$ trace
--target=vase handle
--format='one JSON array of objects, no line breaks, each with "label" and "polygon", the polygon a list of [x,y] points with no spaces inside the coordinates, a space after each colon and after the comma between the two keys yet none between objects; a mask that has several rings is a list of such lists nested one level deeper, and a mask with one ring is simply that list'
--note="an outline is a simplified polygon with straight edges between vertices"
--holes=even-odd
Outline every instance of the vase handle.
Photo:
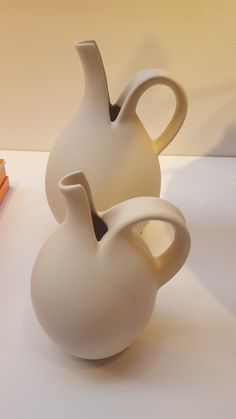
[{"label": "vase handle", "polygon": [[115,104],[121,109],[117,118],[117,123],[128,118],[132,118],[133,114],[136,110],[137,104],[142,94],[149,88],[154,85],[159,85],[157,84],[168,86],[175,93],[176,104],[175,111],[170,121],[167,126],[157,139],[153,139],[155,153],[158,154],[172,141],[180,129],[185,119],[187,111],[187,99],[186,94],[183,88],[180,84],[166,74],[168,73],[161,69],[147,69],[138,73],[126,87]]},{"label": "vase handle", "polygon": [[173,241],[167,249],[159,256],[153,257],[158,273],[158,282],[160,287],[169,280],[177,273],[184,263],[188,255],[190,248],[190,235],[186,225],[184,217],[178,208],[163,199],[152,197],[137,197],[119,204],[110,209],[103,218],[108,225],[112,225],[112,236],[119,235],[129,235],[134,228],[136,224],[146,221],[156,220],[168,223],[173,227],[174,235]]}]

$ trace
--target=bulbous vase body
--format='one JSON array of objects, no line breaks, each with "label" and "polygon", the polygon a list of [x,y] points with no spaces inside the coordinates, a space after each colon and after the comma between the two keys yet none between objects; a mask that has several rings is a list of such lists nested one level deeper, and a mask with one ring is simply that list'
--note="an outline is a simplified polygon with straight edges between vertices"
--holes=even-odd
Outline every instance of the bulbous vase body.
[{"label": "bulbous vase body", "polygon": [[96,207],[101,211],[130,198],[138,196],[159,196],[160,190],[160,167],[158,159],[154,152],[152,144],[140,120],[136,117],[128,124],[120,124],[104,120],[104,118],[94,117],[90,120],[91,113],[87,112],[81,108],[54,146],[49,158],[46,175],[46,189],[48,202],[56,218],[59,222],[63,220],[65,215],[65,205],[57,187],[58,180],[66,174],[79,169],[85,173],[91,186]]},{"label": "bulbous vase body", "polygon": [[[44,330],[64,351],[74,356],[86,359],[98,359],[108,357],[120,352],[129,346],[136,338],[146,325],[150,318],[154,307],[157,289],[156,274],[150,261],[143,259],[143,255],[133,244],[126,240],[114,245],[108,243],[98,246],[89,246],[78,239],[73,240],[70,233],[61,227],[48,241],[36,260],[32,276],[32,300],[36,314]],[[65,247],[65,237],[68,233],[70,237],[70,247]],[[124,252],[128,263],[123,264]],[[73,251],[68,250],[73,247]]]}]

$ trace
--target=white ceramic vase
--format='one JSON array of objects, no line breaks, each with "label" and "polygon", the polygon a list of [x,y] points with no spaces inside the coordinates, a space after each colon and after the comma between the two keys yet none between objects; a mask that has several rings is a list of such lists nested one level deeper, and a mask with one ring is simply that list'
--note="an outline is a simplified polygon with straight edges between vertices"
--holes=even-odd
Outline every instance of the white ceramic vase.
[{"label": "white ceramic vase", "polygon": [[[101,213],[96,212],[88,183],[82,171],[66,175],[59,183],[59,189],[66,206],[66,217],[42,247],[33,267],[31,287],[32,303],[38,319],[45,332],[67,352],[75,356],[87,359],[97,359],[111,356],[127,348],[140,333],[149,320],[153,310],[157,291],[163,285],[179,270],[186,260],[190,246],[190,238],[184,218],[178,209],[166,201],[153,197],[137,197],[121,203]],[[153,219],[165,222],[172,226],[174,233],[173,243],[160,256],[154,257],[143,240],[133,228],[136,224]]]},{"label": "white ceramic vase", "polygon": [[[95,41],[78,42],[76,46],[84,70],[85,84],[83,100],[78,111],[55,143],[49,157],[46,174],[46,192],[49,205],[57,220],[61,222],[65,215],[65,205],[57,186],[59,179],[69,173],[79,170],[84,171],[92,188],[96,208],[101,211],[106,209],[120,202],[136,196],[159,196],[161,179],[159,162],[157,156],[173,139],[181,127],[186,115],[187,107],[187,100],[183,88],[163,70],[154,68],[139,72],[126,87],[115,104],[110,103],[106,77],[101,57]],[[176,107],[173,117],[164,131],[156,140],[152,141],[136,113],[136,107],[140,97],[146,89],[157,84],[166,85],[173,91],[176,99]]]}]

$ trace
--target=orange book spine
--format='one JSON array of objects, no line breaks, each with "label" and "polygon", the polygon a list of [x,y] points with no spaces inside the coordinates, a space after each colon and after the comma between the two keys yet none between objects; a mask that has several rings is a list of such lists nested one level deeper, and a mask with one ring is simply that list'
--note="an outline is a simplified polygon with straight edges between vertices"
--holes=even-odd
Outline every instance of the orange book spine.
[{"label": "orange book spine", "polygon": [[9,185],[9,179],[6,175],[5,178],[0,187],[0,204],[1,204],[5,197],[8,191],[10,186]]},{"label": "orange book spine", "polygon": [[4,165],[1,171],[0,169],[0,186],[1,186],[6,176],[6,171]]}]

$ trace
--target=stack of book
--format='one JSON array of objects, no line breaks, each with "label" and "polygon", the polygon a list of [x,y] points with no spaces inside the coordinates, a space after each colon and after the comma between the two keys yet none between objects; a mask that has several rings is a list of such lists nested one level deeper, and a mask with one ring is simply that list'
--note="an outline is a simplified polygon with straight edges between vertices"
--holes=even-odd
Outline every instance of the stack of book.
[{"label": "stack of book", "polygon": [[0,206],[4,199],[9,189],[9,179],[7,175],[6,176],[5,161],[2,159],[0,159]]}]

